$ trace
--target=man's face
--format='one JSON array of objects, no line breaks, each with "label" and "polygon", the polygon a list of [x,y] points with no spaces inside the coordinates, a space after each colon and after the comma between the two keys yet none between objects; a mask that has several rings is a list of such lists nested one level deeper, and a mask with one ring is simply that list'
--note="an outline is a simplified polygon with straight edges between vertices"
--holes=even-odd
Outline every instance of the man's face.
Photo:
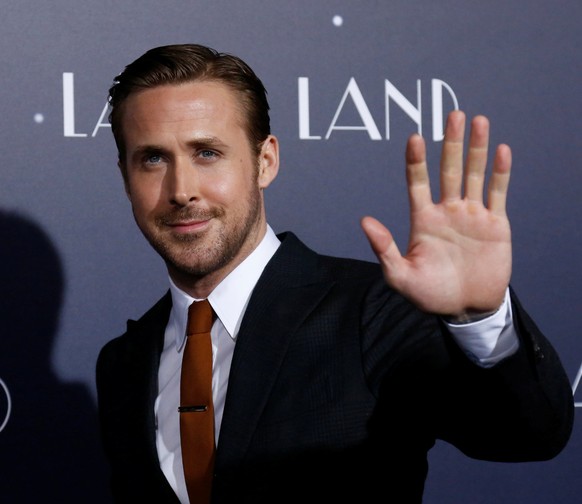
[{"label": "man's face", "polygon": [[161,86],[142,91],[130,96],[123,105],[122,130],[126,147],[125,158],[120,161],[126,170],[126,189],[137,224],[152,246],[165,260],[172,278],[178,286],[196,296],[215,286],[258,245],[265,232],[266,224],[262,191],[275,178],[278,167],[278,142],[272,135],[265,141],[258,157],[254,154],[245,131],[242,107],[237,101],[237,94],[224,84],[210,81]]}]

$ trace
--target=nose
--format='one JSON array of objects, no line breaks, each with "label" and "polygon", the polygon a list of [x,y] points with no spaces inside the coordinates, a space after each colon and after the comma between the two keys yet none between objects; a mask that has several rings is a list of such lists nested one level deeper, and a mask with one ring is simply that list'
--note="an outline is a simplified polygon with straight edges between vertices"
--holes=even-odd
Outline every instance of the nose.
[{"label": "nose", "polygon": [[175,162],[171,170],[168,170],[167,177],[169,200],[172,205],[179,206],[186,206],[191,202],[196,200],[198,196],[199,184],[198,176],[195,168],[191,165],[189,161],[185,159],[179,158]]}]

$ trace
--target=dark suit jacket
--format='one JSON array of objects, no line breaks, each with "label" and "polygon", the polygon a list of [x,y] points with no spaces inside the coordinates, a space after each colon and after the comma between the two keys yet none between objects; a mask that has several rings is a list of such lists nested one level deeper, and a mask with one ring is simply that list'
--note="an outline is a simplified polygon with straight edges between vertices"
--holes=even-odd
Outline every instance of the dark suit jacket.
[{"label": "dark suit jacket", "polygon": [[[573,402],[570,384],[553,349],[513,297],[513,309],[521,343],[519,352],[488,370],[475,366],[463,355],[437,317],[422,313],[385,284],[378,264],[315,254],[290,233],[282,236],[283,243],[265,269],[253,293],[240,328],[230,374],[229,386],[217,451],[214,486],[214,503],[348,502],[421,502],[427,467],[427,452],[438,438],[448,441],[471,457],[502,461],[542,460],[555,456],[566,444],[572,427]],[[177,503],[176,497],[161,472],[155,448],[154,400],[157,394],[157,372],[165,328],[171,307],[171,297],[167,294],[138,321],[128,321],[127,333],[104,346],[97,364],[98,399],[103,442],[112,470],[112,486],[117,502]]]}]

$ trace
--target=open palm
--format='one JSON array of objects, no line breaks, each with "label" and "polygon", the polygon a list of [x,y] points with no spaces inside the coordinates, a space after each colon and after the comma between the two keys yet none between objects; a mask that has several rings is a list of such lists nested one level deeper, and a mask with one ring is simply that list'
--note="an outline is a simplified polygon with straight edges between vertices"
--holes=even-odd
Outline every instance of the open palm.
[{"label": "open palm", "polygon": [[511,166],[511,151],[507,145],[500,145],[496,151],[487,190],[487,203],[483,198],[489,136],[489,121],[483,116],[476,116],[472,121],[467,156],[464,160],[465,114],[455,110],[448,116],[442,153],[440,177],[441,197],[437,204],[433,201],[428,174],[425,143],[419,135],[413,135],[409,140],[406,152],[407,178],[410,206],[411,229],[406,255],[402,256],[388,229],[371,216],[362,218],[362,226],[381,264],[388,283],[423,310],[446,316],[461,318],[495,311],[501,304],[511,275],[511,233],[506,211],[506,202]]}]

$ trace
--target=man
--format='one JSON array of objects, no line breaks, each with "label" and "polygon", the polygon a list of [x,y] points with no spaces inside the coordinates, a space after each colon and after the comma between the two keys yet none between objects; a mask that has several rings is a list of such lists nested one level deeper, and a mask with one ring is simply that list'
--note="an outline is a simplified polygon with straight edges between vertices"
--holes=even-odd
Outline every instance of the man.
[{"label": "man", "polygon": [[168,266],[170,291],[138,321],[129,321],[127,333],[104,346],[96,368],[103,443],[111,464],[113,494],[118,502],[192,502],[183,469],[189,445],[181,445],[180,418],[192,414],[180,401],[180,379],[189,304],[207,299],[216,315],[212,328],[212,398],[216,453],[212,461],[212,502],[421,502],[427,470],[427,453],[437,439],[447,440],[471,457],[503,461],[545,460],[558,454],[568,441],[572,425],[573,403],[570,385],[555,352],[520,305],[509,286],[511,270],[511,238],[505,206],[511,163],[510,147],[497,147],[485,206],[483,198],[489,123],[482,115],[472,120],[466,164],[463,170],[464,113],[455,110],[447,120],[441,167],[441,201],[433,204],[429,186],[423,139],[413,134],[407,145],[407,174],[411,212],[411,235],[407,254],[402,257],[386,227],[368,216],[361,223],[380,264],[317,255],[289,232],[276,236],[266,222],[263,192],[278,174],[278,139],[270,133],[267,98],[262,83],[242,60],[195,44],[154,48],[125,68],[110,90],[111,123],[119,154],[119,165],[137,225]]}]

